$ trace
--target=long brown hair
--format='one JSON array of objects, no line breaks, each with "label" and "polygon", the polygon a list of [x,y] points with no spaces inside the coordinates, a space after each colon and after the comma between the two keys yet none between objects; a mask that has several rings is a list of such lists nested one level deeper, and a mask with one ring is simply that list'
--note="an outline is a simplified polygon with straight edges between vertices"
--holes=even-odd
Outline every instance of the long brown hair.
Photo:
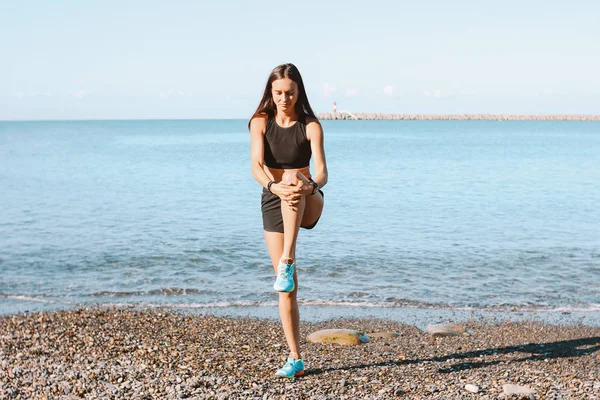
[{"label": "long brown hair", "polygon": [[276,106],[273,100],[271,91],[273,82],[278,79],[289,78],[297,84],[298,88],[298,98],[295,105],[295,110],[299,117],[308,116],[315,118],[316,117],[309,103],[301,75],[296,66],[290,63],[286,63],[275,67],[269,76],[262,98],[256,110],[250,119],[248,125],[248,129],[250,126],[250,122],[256,117],[265,115],[270,118],[274,117],[276,112]]}]

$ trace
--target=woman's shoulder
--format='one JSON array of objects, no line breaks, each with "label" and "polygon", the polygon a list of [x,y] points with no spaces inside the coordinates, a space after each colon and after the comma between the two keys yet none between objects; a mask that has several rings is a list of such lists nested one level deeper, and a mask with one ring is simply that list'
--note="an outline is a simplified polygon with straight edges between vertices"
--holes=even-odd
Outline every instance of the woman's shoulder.
[{"label": "woman's shoulder", "polygon": [[308,139],[311,140],[317,137],[322,137],[323,134],[323,130],[318,118],[306,115],[305,119],[306,133]]},{"label": "woman's shoulder", "polygon": [[305,115],[304,118],[304,123],[307,127],[310,125],[314,126],[315,125],[320,125],[318,118],[309,115]]},{"label": "woman's shoulder", "polygon": [[319,123],[319,119],[317,117],[309,116],[311,115],[308,115],[304,116],[304,122],[306,122],[306,125],[317,122],[316,123],[318,124]]},{"label": "woman's shoulder", "polygon": [[269,118],[265,115],[266,116],[260,115],[254,115],[250,120],[248,124],[248,129],[251,134],[257,134],[264,135],[267,131],[268,124]]},{"label": "woman's shoulder", "polygon": [[306,128],[312,130],[317,129],[321,129],[321,125],[319,119],[313,116],[306,115],[304,118],[304,122],[306,126]]},{"label": "woman's shoulder", "polygon": [[266,128],[269,121],[269,117],[266,113],[262,113],[260,114],[254,115],[251,119],[249,125],[250,130],[258,129],[264,132]]}]

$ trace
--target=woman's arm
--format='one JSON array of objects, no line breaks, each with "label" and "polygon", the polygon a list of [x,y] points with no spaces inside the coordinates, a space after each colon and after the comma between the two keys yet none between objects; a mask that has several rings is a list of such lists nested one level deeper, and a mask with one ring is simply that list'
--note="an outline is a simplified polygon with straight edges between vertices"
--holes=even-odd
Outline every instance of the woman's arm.
[{"label": "woman's arm", "polygon": [[324,143],[322,126],[316,119],[312,119],[306,126],[307,137],[310,142],[313,160],[314,170],[315,174],[313,179],[318,185],[320,189],[328,183],[328,173],[324,149]]},{"label": "woman's arm", "polygon": [[[257,117],[250,122],[251,146],[251,164],[252,174],[255,180],[265,188],[268,188],[268,185],[271,180],[269,176],[265,173],[264,166],[264,144],[263,140],[266,129],[267,118]],[[279,182],[271,185],[271,192],[287,202],[295,200],[300,196],[292,189],[291,185]]]},{"label": "woman's arm", "polygon": [[252,119],[250,124],[251,144],[251,164],[252,174],[255,180],[266,189],[270,179],[264,171],[264,145],[263,138],[265,133],[267,120],[266,118],[257,117]]}]

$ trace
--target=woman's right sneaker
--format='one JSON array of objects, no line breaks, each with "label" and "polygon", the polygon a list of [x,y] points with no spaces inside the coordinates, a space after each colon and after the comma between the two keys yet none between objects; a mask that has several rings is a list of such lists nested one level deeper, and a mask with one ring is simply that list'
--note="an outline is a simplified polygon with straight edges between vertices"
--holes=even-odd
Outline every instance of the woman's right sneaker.
[{"label": "woman's right sneaker", "polygon": [[280,369],[276,373],[277,376],[282,377],[292,378],[304,375],[305,371],[304,370],[304,364],[303,359],[297,360],[289,356],[285,365]]},{"label": "woman's right sneaker", "polygon": [[284,259],[279,262],[278,266],[277,277],[273,287],[275,291],[280,292],[291,292],[295,289],[294,276],[294,271],[295,265],[292,259]]}]

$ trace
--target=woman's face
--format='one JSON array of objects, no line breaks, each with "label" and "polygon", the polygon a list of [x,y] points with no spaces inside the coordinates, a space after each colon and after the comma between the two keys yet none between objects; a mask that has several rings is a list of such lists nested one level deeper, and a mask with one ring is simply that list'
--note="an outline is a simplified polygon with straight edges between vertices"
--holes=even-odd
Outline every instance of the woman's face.
[{"label": "woman's face", "polygon": [[296,83],[292,80],[288,78],[282,78],[272,82],[272,89],[271,91],[273,100],[277,107],[279,111],[285,112],[293,110],[298,98],[298,87]]}]

